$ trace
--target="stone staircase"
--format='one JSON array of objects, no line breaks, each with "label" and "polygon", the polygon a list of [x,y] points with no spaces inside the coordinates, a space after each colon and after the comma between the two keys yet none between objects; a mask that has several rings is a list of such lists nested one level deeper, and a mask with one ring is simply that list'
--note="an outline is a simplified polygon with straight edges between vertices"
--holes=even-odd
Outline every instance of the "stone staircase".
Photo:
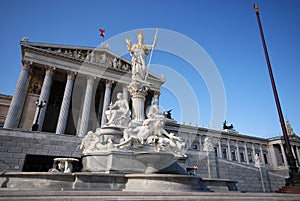
[{"label": "stone staircase", "polygon": [[34,201],[38,200],[49,201],[59,200],[74,201],[79,201],[86,200],[84,201],[101,200],[107,201],[110,200],[181,200],[179,201],[188,200],[197,200],[218,201],[227,200],[233,201],[244,200],[251,201],[264,200],[268,201],[291,200],[299,200],[300,199],[299,195],[295,194],[264,193],[257,193],[223,192],[198,192],[194,191],[184,192],[172,191],[174,192],[142,191],[102,191],[92,190],[94,191],[86,190],[72,190],[64,191],[62,188],[60,191],[46,190],[22,190],[0,189],[0,200],[8,200],[12,201],[19,200],[27,200]]}]

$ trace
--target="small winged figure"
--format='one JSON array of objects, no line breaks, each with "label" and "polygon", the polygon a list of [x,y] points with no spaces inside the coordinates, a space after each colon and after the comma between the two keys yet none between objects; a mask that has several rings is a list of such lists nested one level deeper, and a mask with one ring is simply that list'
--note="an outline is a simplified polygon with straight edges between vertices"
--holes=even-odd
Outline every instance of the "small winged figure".
[{"label": "small winged figure", "polygon": [[124,39],[126,40],[128,50],[130,51],[131,47],[131,40],[128,38]]}]

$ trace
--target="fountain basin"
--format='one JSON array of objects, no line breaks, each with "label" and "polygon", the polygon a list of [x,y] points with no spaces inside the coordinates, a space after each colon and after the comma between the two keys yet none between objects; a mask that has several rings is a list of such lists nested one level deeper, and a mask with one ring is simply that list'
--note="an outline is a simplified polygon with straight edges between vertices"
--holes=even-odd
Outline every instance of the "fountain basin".
[{"label": "fountain basin", "polygon": [[131,173],[154,173],[169,166],[178,160],[179,158],[172,153],[166,152],[144,151],[116,150],[102,150],[100,151],[95,151],[88,153],[84,153],[82,156],[83,171],[93,172],[112,173],[120,173],[124,174]]},{"label": "fountain basin", "polygon": [[116,174],[94,173],[83,172],[73,173],[34,172],[6,172],[1,174],[0,175],[0,182],[1,188],[24,190],[36,189],[53,190],[76,190],[85,189],[103,191],[111,190],[116,191],[149,191],[153,192],[170,191],[195,191],[220,192],[237,191],[236,184],[238,182],[224,179],[203,178],[187,175],[163,174]]}]

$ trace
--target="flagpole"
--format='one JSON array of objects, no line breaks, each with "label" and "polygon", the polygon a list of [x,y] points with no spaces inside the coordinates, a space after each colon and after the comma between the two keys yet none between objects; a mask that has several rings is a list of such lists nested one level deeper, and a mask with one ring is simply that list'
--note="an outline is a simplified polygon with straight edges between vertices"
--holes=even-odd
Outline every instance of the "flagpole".
[{"label": "flagpole", "polygon": [[150,51],[150,55],[147,67],[147,73],[146,71],[145,82],[147,79],[148,75],[151,61],[153,53],[154,46],[156,42],[157,38],[158,28],[156,28],[156,33],[155,34],[153,43]]},{"label": "flagpole", "polygon": [[286,147],[286,152],[289,169],[289,176],[290,176],[286,181],[286,186],[299,186],[300,184],[300,176],[298,171],[298,167],[296,165],[296,161],[292,153],[289,137],[287,133],[286,126],[284,120],[277,90],[273,74],[269,57],[265,40],[261,22],[260,19],[258,6],[254,3],[254,8],[256,12],[257,19],[261,38],[265,56],[272,87],[274,97],[280,122],[283,135]]}]

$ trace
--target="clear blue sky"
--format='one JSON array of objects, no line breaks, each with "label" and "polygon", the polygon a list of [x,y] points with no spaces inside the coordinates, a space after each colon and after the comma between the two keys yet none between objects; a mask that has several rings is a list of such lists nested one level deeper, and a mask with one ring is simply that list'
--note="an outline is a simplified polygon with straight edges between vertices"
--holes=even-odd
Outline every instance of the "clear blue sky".
[{"label": "clear blue sky", "polygon": [[[270,57],[284,114],[290,121],[296,133],[300,133],[300,92],[299,88],[300,62],[300,1],[296,0],[255,0],[204,0],[187,1],[171,0],[154,0],[150,1],[118,0],[105,1],[93,0],[84,1],[58,0],[47,1],[31,0],[22,1],[12,0],[0,0],[0,15],[1,37],[0,64],[1,68],[0,81],[0,93],[12,95],[18,78],[21,66],[21,55],[19,42],[23,36],[29,36],[29,41],[37,42],[65,44],[97,47],[101,42],[98,33],[98,28],[104,28],[106,32],[106,38],[134,29],[157,27],[175,31],[185,35],[199,44],[210,56],[219,71],[225,87],[227,109],[226,118],[228,122],[234,124],[236,130],[244,134],[265,137],[279,135],[281,132],[262,47],[253,4],[257,3],[260,8],[260,13]],[[191,84],[198,98],[201,115],[198,124],[208,126],[210,117],[210,105],[209,95],[201,78],[198,80],[188,79],[189,75],[184,75]],[[154,62],[168,65],[168,59],[172,59],[172,56],[156,51],[153,57]],[[164,109],[173,109],[176,118],[177,111],[175,107],[177,101],[161,100]],[[180,67],[185,65],[181,60],[177,64],[173,62],[169,65],[180,72]]]}]

